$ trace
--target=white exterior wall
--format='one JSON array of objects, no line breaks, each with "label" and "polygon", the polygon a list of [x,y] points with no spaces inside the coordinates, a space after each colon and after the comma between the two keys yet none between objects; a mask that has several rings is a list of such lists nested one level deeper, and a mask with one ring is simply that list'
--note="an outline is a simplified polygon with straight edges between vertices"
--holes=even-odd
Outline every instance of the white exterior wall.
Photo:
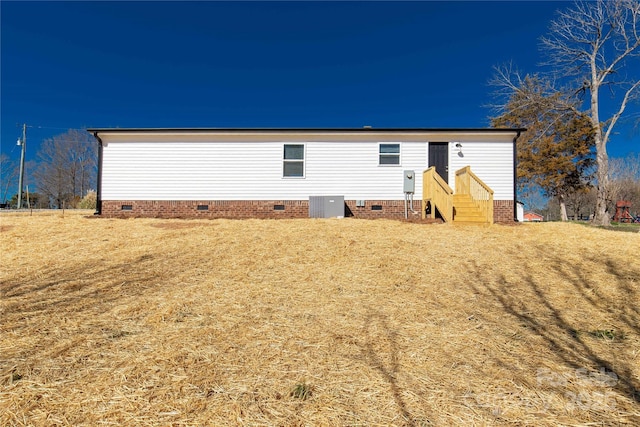
[{"label": "white exterior wall", "polygon": [[104,148],[102,175],[102,200],[306,200],[313,195],[344,195],[345,199],[403,200],[403,170],[415,169],[417,177],[417,189],[421,189],[421,171],[426,168],[426,143],[401,142],[401,166],[378,166],[378,142],[315,142],[293,141],[286,144],[305,143],[305,178],[283,178],[283,142],[233,142],[223,143],[187,142],[183,143],[121,142],[108,143]]},{"label": "white exterior wall", "polygon": [[[455,172],[469,164],[473,173],[477,176],[494,191],[494,200],[513,200],[514,195],[513,150],[513,144],[468,141],[470,142],[461,142],[462,147],[459,149],[455,147],[455,143],[450,143],[449,158],[449,184],[455,191]],[[458,154],[462,152],[462,157]]]},{"label": "white exterior wall", "polygon": [[[467,165],[495,191],[494,200],[513,200],[513,135],[467,135],[445,134],[431,135],[397,134],[343,136],[345,135],[267,135],[258,133],[251,135],[209,135],[185,133],[168,135],[149,133],[105,133],[99,135],[103,141],[102,184],[102,200],[308,200],[309,196],[326,195],[343,195],[346,200],[403,200],[403,171],[410,169],[416,172],[416,201],[422,196],[422,171],[428,167],[428,141],[449,141],[449,183],[455,189],[455,171]],[[305,178],[283,178],[283,145],[305,143]],[[401,144],[401,166],[378,166],[379,142]],[[455,142],[461,142],[463,157],[459,157]]]}]

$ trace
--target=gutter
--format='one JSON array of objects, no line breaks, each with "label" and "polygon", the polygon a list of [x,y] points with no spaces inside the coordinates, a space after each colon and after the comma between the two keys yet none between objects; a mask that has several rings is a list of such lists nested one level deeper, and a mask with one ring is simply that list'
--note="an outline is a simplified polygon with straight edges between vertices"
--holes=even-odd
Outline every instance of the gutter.
[{"label": "gutter", "polygon": [[346,132],[351,133],[377,133],[384,132],[397,133],[401,132],[412,133],[423,133],[427,132],[442,133],[451,132],[474,133],[511,133],[515,131],[519,132],[527,129],[519,128],[376,128],[372,127],[356,128],[334,128],[330,127],[326,128],[279,128],[275,127],[273,128],[90,128],[86,131],[93,133],[101,132],[116,133],[164,133],[169,132],[192,133],[210,133],[214,132],[235,133],[259,132],[266,133],[296,132],[301,133],[342,133]]},{"label": "gutter", "polygon": [[101,215],[102,211],[102,178],[103,156],[103,142],[98,135],[98,131],[94,131],[93,134],[97,141],[99,146],[98,149],[98,165],[97,178],[96,201],[96,210],[94,215]]},{"label": "gutter", "polygon": [[513,202],[514,200],[513,212],[514,222],[518,222],[517,211],[517,140],[520,136],[522,131],[524,131],[527,129],[518,129],[516,135],[513,140],[513,172],[514,176],[513,187]]}]

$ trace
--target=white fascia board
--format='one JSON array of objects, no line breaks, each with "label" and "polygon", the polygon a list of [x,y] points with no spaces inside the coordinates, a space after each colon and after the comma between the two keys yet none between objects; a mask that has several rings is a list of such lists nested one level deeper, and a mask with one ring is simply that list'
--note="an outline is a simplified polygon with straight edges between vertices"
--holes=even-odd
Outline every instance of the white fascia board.
[{"label": "white fascia board", "polygon": [[121,131],[102,131],[97,134],[103,142],[205,142],[243,142],[247,141],[256,142],[320,141],[327,142],[335,141],[362,142],[374,141],[383,142],[411,142],[444,141],[469,142],[500,142],[511,143],[518,133],[517,131],[510,132],[500,131],[493,132],[489,131],[482,132],[476,131],[402,131],[334,132],[307,132],[291,131],[273,132],[251,131],[232,132],[224,131],[157,131],[149,132],[137,131],[133,132]]}]

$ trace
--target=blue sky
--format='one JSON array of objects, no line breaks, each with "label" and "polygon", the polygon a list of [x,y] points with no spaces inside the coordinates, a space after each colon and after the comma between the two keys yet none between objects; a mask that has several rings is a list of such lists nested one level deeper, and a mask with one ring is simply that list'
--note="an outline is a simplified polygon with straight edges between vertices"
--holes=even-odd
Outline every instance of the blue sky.
[{"label": "blue sky", "polygon": [[[16,142],[23,122],[28,124],[28,159],[33,159],[41,141],[71,128],[92,127],[362,127],[488,127],[491,88],[487,85],[494,65],[511,61],[524,72],[537,71],[536,65],[543,59],[537,46],[556,10],[571,5],[565,2],[114,2],[1,2],[1,151],[19,157]],[[609,147],[610,155],[618,157],[640,150],[640,133],[631,120],[619,127]]]}]

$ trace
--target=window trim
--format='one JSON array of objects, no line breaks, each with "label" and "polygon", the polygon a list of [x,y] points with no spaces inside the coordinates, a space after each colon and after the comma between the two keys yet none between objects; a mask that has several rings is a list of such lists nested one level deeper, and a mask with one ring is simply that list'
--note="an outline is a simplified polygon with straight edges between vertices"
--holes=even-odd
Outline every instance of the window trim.
[{"label": "window trim", "polygon": [[[402,144],[399,142],[378,142],[378,154],[377,152],[378,159],[378,167],[400,167],[402,164]],[[397,156],[398,160],[398,164],[382,164],[380,161],[382,155],[389,156]],[[381,149],[382,145],[398,145],[398,153],[381,153]]]},{"label": "window trim", "polygon": [[[304,179],[306,176],[306,143],[287,142],[282,144],[282,179]],[[285,146],[303,146],[303,152],[302,159],[285,159]],[[302,162],[302,176],[289,176],[285,175],[285,163],[293,163],[296,162]]]}]

